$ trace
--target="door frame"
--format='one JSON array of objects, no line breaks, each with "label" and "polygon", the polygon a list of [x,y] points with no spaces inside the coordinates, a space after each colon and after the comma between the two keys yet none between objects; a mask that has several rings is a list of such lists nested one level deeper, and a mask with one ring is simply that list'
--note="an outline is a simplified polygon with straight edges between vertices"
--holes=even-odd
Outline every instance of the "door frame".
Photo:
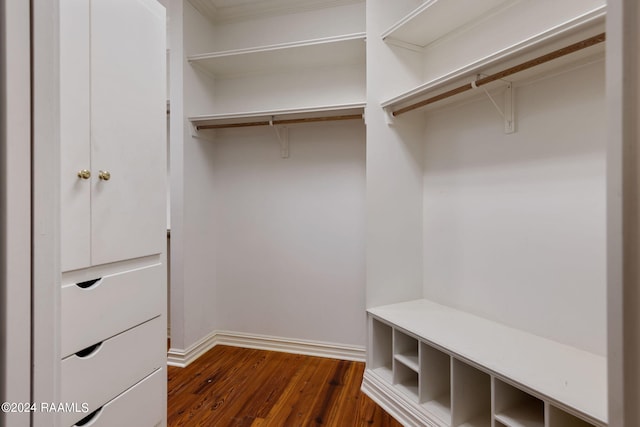
[{"label": "door frame", "polygon": [[[32,12],[32,82],[33,92],[32,123],[32,180],[32,226],[33,230],[32,255],[32,401],[37,405],[43,402],[58,402],[60,393],[60,252],[59,220],[60,200],[59,80],[59,18],[59,0],[31,0]],[[56,413],[32,412],[32,426],[59,426],[59,418]]]},{"label": "door frame", "polygon": [[[0,327],[3,331],[0,335],[0,365],[2,369],[0,388],[1,402],[29,402],[31,390],[31,305],[31,202],[30,198],[31,176],[31,116],[30,3],[18,0],[0,0],[0,308]],[[0,425],[28,426],[30,421],[29,413],[2,413],[0,415]]]}]

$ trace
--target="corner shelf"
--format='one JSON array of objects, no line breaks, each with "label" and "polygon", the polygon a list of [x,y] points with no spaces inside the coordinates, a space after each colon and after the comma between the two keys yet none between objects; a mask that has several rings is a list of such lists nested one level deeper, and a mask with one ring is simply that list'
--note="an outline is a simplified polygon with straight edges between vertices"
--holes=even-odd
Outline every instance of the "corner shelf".
[{"label": "corner shelf", "polygon": [[[369,309],[369,357],[362,389],[369,395],[380,396],[378,382],[383,381],[389,384],[384,386],[387,393],[395,387],[400,391],[389,400],[379,399],[377,403],[397,414],[399,410],[394,406],[409,391],[410,412],[414,418],[407,419],[429,420],[444,425],[479,427],[491,425],[492,417],[496,424],[508,427],[543,427],[546,414],[551,421],[548,427],[603,427],[607,425],[607,357],[593,354],[522,331],[461,311],[423,299]],[[414,373],[407,365],[398,362],[397,348],[392,337],[402,336],[401,340],[416,337],[419,342],[419,357],[418,372]],[[491,413],[491,398],[495,401],[495,414]],[[384,377],[378,374],[380,367],[384,367]],[[402,345],[402,354],[409,347]]]},{"label": "corner shelf", "polygon": [[230,127],[263,126],[267,126],[271,124],[286,124],[302,122],[359,119],[363,116],[366,103],[362,102],[358,103],[323,106],[318,106],[277,110],[251,111],[247,112],[227,113],[193,116],[188,118],[192,125],[196,131],[219,128]]},{"label": "corner shelf", "polygon": [[192,55],[187,58],[191,64],[202,68],[217,77],[221,77],[251,73],[265,73],[285,69],[289,71],[306,68],[359,64],[365,65],[365,33],[355,33],[347,35],[251,48],[214,52],[196,55]]},{"label": "corner shelf", "polygon": [[417,48],[421,48],[436,40],[446,34],[472,21],[509,0],[429,0],[424,2],[383,33],[382,37],[385,42],[407,44]]},{"label": "corner shelf", "polygon": [[[510,67],[515,65],[514,61],[526,61],[537,55],[541,55],[588,37],[604,32],[604,24],[606,12],[606,6],[600,6],[565,23],[474,61],[466,65],[426,82],[386,100],[381,102],[381,106],[388,111],[396,111],[412,103],[418,102],[441,94],[459,84],[464,83],[469,84],[481,73],[495,73],[497,67]],[[582,50],[546,63],[525,71],[509,76],[510,81],[522,81],[554,70],[577,66],[584,62],[591,61],[596,57],[604,58],[604,43],[600,43]],[[455,96],[458,100],[477,95],[478,91],[472,90],[463,95]],[[482,87],[490,89],[506,82],[494,82]],[[432,3],[425,3],[422,7]]]}]

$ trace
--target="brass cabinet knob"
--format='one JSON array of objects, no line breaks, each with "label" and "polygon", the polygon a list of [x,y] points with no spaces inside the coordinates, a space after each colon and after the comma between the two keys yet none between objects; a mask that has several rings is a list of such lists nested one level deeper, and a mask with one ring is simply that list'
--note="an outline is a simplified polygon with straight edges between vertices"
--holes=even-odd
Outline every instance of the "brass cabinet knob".
[{"label": "brass cabinet knob", "polygon": [[108,171],[104,171],[100,170],[99,173],[99,179],[102,180],[106,181],[110,180],[111,176],[110,172]]},{"label": "brass cabinet knob", "polygon": [[84,169],[79,171],[78,170],[77,177],[85,180],[90,178],[91,176],[91,172],[88,170]]}]

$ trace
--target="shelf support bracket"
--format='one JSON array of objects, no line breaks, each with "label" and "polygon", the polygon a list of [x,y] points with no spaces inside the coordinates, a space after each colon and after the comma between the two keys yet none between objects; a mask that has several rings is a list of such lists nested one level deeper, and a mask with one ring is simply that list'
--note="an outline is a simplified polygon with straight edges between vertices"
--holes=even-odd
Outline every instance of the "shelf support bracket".
[{"label": "shelf support bracket", "polygon": [[269,121],[269,125],[274,129],[280,144],[280,150],[281,158],[285,159],[289,157],[289,129],[284,126],[277,126],[273,124],[273,117],[271,117]]},{"label": "shelf support bracket", "polygon": [[396,125],[395,124],[395,117],[391,108],[386,108],[384,109],[386,124],[390,126]]},{"label": "shelf support bracket", "polygon": [[504,130],[505,134],[510,134],[515,132],[515,113],[514,94],[513,83],[509,82],[505,91],[505,99],[504,103],[505,107],[504,116]]},{"label": "shelf support bracket", "polygon": [[204,141],[213,142],[215,141],[215,131],[211,131],[211,133],[207,133],[207,136],[205,136],[199,131],[197,126],[195,123],[191,122],[190,121],[191,133],[192,138]]},{"label": "shelf support bracket", "polygon": [[[513,84],[508,81],[504,95],[504,112],[500,107],[488,91],[483,87],[482,89],[498,113],[504,119],[504,130],[505,134],[510,134],[515,132],[515,122],[514,103]],[[471,85],[474,89],[478,88],[476,81],[472,81]]]}]

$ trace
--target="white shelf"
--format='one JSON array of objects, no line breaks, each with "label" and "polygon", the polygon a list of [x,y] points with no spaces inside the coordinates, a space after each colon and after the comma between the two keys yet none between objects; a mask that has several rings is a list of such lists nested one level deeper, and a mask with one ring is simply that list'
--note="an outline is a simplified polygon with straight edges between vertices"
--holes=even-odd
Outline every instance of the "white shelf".
[{"label": "white shelf", "polygon": [[325,118],[335,116],[341,116],[360,115],[364,114],[365,102],[360,103],[344,104],[339,105],[321,106],[276,110],[270,110],[202,115],[189,117],[189,121],[197,128],[198,126],[215,125],[238,124],[258,122],[265,122],[281,120],[292,120],[310,118]]},{"label": "white shelf", "polygon": [[544,427],[544,406],[532,405],[523,402],[523,404],[509,408],[498,414],[496,414],[495,418],[506,426],[509,427]]},{"label": "white shelf", "polygon": [[417,373],[418,371],[419,373],[419,365],[418,358],[416,355],[408,354],[407,355],[403,354],[397,354],[394,356],[396,360]]},{"label": "white shelf", "polygon": [[451,398],[450,394],[445,394],[447,395],[442,395],[429,401],[422,404],[426,411],[433,415],[442,421],[447,424],[451,424]]},{"label": "white shelf", "polygon": [[217,77],[221,77],[251,73],[264,73],[282,70],[291,70],[319,67],[334,67],[342,65],[358,64],[365,65],[365,33],[356,33],[347,35],[289,43],[244,49],[215,52],[188,56],[188,61],[192,64],[203,68]]},{"label": "white shelf", "polygon": [[572,415],[550,405],[548,412],[548,427],[591,427],[591,425],[584,421],[579,419]]},{"label": "white shelf", "polygon": [[543,401],[501,380],[494,378],[494,403],[495,419],[508,427],[544,427],[545,423],[545,405]]},{"label": "white shelf", "polygon": [[459,427],[491,427],[491,419],[486,416],[480,416],[471,420],[460,425]]},{"label": "white shelf", "polygon": [[397,384],[396,387],[403,393],[409,397],[412,401],[417,402],[418,400],[418,386],[414,384]]},{"label": "white shelf", "polygon": [[509,0],[427,0],[396,23],[382,34],[383,40],[390,42],[397,41],[419,47],[423,47],[452,31],[474,20],[498,6]]},{"label": "white shelf", "polygon": [[[422,83],[380,103],[383,108],[394,111],[409,104],[426,99],[444,92],[458,85],[472,82],[477,74],[488,74],[498,71],[498,67],[510,67],[521,61],[525,61],[583,39],[604,32],[604,24],[606,12],[606,6],[600,6],[563,24],[481,58],[438,77]],[[508,77],[508,81],[516,82],[532,78],[554,70],[577,66],[584,62],[592,61],[598,58],[602,59],[604,55],[605,44],[601,43],[596,45]],[[441,101],[440,106],[472,96],[477,96],[482,91],[474,90],[450,99],[453,101]],[[496,82],[483,87],[487,89],[506,83]]]},{"label": "white shelf", "polygon": [[607,357],[593,354],[522,331],[423,299],[369,309],[370,314],[413,334],[424,340],[448,351],[454,356],[481,366],[492,374],[521,385],[524,391],[531,390],[552,402],[572,409],[604,425],[607,421]]}]

